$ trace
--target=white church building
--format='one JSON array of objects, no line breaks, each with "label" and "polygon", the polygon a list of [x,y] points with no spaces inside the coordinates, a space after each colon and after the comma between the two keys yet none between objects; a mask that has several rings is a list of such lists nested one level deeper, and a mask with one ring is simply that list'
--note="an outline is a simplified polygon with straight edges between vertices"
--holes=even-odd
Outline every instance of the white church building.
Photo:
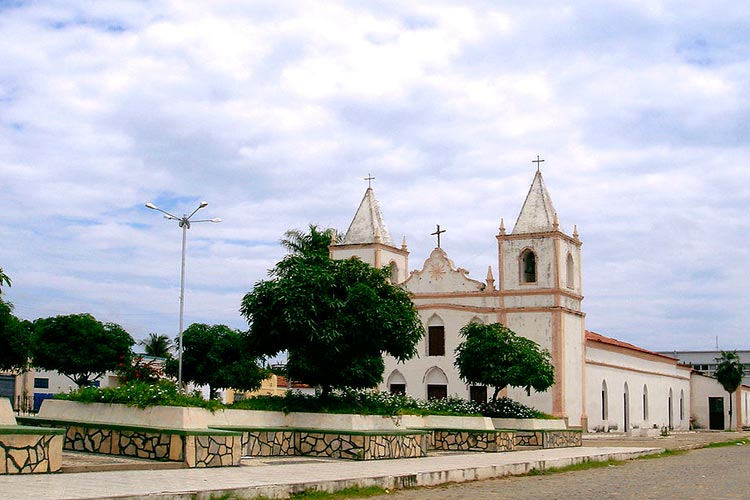
[{"label": "white church building", "polygon": [[[714,379],[695,374],[690,366],[681,364],[674,358],[660,354],[586,330],[583,302],[581,242],[576,226],[570,235],[563,231],[541,173],[537,169],[513,229],[508,233],[502,219],[497,235],[497,262],[489,263],[484,281],[468,278],[468,271],[456,266],[441,247],[437,227],[438,245],[419,269],[410,272],[406,243],[395,246],[384,223],[373,189],[369,186],[342,241],[330,247],[331,258],[341,259],[355,256],[376,267],[389,266],[393,281],[410,291],[427,333],[418,347],[418,355],[404,364],[386,356],[384,379],[380,389],[422,398],[453,396],[485,401],[491,388],[468,385],[461,380],[454,364],[454,351],[460,342],[459,330],[469,322],[502,323],[518,334],[531,339],[550,352],[555,370],[555,383],[547,392],[526,394],[523,388],[508,388],[501,394],[550,414],[567,419],[569,426],[581,426],[584,430],[632,432],[637,429],[665,428],[687,431],[693,425],[709,428],[708,399],[716,406],[718,396],[724,399],[723,426],[747,425],[749,387],[744,387],[734,395],[732,424],[727,420],[728,396]],[[718,417],[713,415],[714,427],[718,428]]]}]

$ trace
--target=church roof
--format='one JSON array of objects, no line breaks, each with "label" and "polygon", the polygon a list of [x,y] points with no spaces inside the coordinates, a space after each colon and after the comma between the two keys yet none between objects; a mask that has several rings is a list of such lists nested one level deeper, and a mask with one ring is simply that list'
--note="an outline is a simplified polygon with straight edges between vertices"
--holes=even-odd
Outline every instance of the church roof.
[{"label": "church roof", "polygon": [[341,243],[342,244],[368,244],[376,242],[376,236],[379,237],[379,242],[393,247],[393,245],[390,235],[383,221],[379,206],[372,188],[368,187],[357,211]]},{"label": "church roof", "polygon": [[587,341],[596,342],[634,351],[636,351],[652,355],[657,357],[666,358],[678,362],[677,358],[645,349],[635,345],[613,338],[602,335],[592,331],[586,330],[585,334]]},{"label": "church roof", "polygon": [[512,232],[514,234],[528,233],[547,232],[555,230],[556,218],[556,213],[549,194],[544,183],[541,172],[537,170],[526,198]]}]

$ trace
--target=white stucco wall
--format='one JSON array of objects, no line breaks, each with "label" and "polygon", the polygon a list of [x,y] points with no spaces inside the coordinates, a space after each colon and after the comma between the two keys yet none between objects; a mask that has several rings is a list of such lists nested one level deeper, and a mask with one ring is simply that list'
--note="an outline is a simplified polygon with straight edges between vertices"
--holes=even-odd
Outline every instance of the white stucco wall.
[{"label": "white stucco wall", "polygon": [[[671,428],[678,430],[688,430],[690,415],[690,369],[676,364],[676,361],[654,355],[603,346],[595,342],[586,342],[586,399],[589,431],[605,430],[629,431],[636,428],[670,427],[670,390],[672,395],[671,402]],[[606,383],[607,403],[604,416],[602,410],[602,383]],[[626,385],[628,396],[628,428],[625,427],[625,401]],[[644,416],[644,387],[647,395],[646,411]],[[682,411],[680,404],[682,396]]]}]

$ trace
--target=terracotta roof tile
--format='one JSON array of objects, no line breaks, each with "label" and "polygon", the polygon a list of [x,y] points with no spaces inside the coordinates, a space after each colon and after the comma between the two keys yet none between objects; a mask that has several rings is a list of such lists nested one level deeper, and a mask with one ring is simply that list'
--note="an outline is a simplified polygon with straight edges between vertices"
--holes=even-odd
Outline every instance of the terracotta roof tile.
[{"label": "terracotta roof tile", "polygon": [[606,344],[640,352],[649,354],[657,357],[669,359],[678,362],[677,358],[651,351],[629,343],[612,338],[604,336],[595,332],[587,330],[586,333],[586,340]]}]

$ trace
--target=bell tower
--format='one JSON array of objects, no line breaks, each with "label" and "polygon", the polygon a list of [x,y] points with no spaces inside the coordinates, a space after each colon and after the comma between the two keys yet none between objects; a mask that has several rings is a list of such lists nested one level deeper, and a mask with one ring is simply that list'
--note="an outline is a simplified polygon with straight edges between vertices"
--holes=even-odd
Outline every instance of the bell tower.
[{"label": "bell tower", "polygon": [[581,275],[581,243],[576,227],[571,235],[566,234],[562,228],[543,179],[541,171],[537,170],[512,232],[507,233],[502,219],[497,237],[499,276],[497,282],[500,311],[498,320],[518,334],[531,339],[550,352],[555,369],[555,384],[548,392],[528,395],[514,388],[508,396],[533,405],[543,411],[569,420],[570,425],[577,426],[586,418],[584,396],[585,316],[581,309],[582,296]]},{"label": "bell tower", "polygon": [[399,249],[394,245],[382,217],[371,183],[374,178],[368,174],[368,187],[347,231],[341,241],[330,246],[329,251],[331,259],[346,259],[355,256],[374,267],[379,268],[386,266],[390,269],[391,281],[396,284],[405,281],[408,276],[408,252],[405,238]]}]

